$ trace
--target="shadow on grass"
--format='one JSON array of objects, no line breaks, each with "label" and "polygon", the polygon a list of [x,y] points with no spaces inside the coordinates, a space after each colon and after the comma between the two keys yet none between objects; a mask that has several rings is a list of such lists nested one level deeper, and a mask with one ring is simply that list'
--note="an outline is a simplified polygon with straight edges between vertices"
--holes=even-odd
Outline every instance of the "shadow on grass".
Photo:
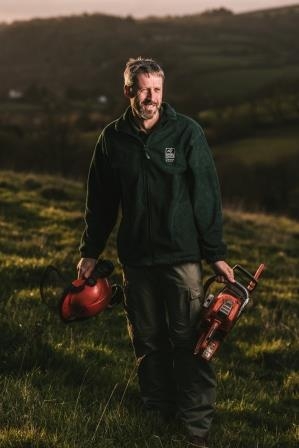
[{"label": "shadow on grass", "polygon": [[[87,367],[96,367],[97,374],[99,381],[110,383],[111,377],[108,378],[108,374],[106,367],[111,365],[110,355],[104,352],[100,352],[89,353],[86,358],[84,357],[79,358],[75,353],[69,353],[65,350],[54,349],[46,340],[43,334],[44,330],[41,325],[37,325],[30,327],[24,327],[13,322],[7,322],[1,321],[1,345],[0,349],[1,365],[1,374],[19,377],[37,369],[44,374],[50,372],[60,379],[61,383],[71,387],[80,385],[83,377],[86,373]],[[106,382],[103,376],[107,376]],[[100,370],[103,369],[103,374]]]},{"label": "shadow on grass", "polygon": [[0,201],[0,212],[2,217],[9,222],[13,222],[16,224],[25,224],[26,228],[28,225],[28,223],[33,222],[37,219],[37,214],[34,208],[30,209],[24,206],[21,202],[21,200],[16,200],[15,197],[13,201]]},{"label": "shadow on grass", "polygon": [[[223,435],[224,440],[230,440],[226,445],[230,447],[249,448],[253,447],[274,448],[293,448],[297,447],[297,441],[289,434],[292,434],[294,422],[292,410],[285,410],[284,415],[281,414],[282,410],[280,406],[274,405],[270,407],[268,401],[256,403],[258,408],[257,410],[239,409],[241,410],[228,410],[217,412],[214,422],[214,426],[218,428],[218,437]],[[218,447],[218,440],[213,440],[212,436],[212,446]]]}]

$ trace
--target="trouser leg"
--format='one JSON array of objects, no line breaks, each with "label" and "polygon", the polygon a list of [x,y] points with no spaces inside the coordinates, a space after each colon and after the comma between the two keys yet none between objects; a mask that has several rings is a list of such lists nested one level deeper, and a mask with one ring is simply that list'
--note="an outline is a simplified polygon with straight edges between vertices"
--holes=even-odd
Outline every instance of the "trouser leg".
[{"label": "trouser leg", "polygon": [[216,386],[215,377],[212,365],[203,360],[196,359],[193,354],[178,348],[175,352],[175,377],[178,388],[178,403],[179,417],[184,423],[186,428],[191,435],[196,435],[204,438],[208,435],[212,422],[214,414],[214,407],[216,396]]},{"label": "trouser leg", "polygon": [[138,364],[138,377],[142,402],[147,409],[157,409],[167,414],[173,412],[175,396],[173,374],[173,362],[172,349],[169,338],[166,315],[165,304],[159,290],[158,280],[155,269],[151,268],[136,268],[124,267],[125,293],[125,306],[127,314],[129,331],[133,345]]},{"label": "trouser leg", "polygon": [[168,267],[164,270],[162,288],[167,306],[169,325],[169,332],[173,347],[174,367],[174,373],[177,390],[177,405],[180,417],[190,434],[206,437],[210,428],[213,418],[216,395],[216,381],[212,364],[197,358],[193,355],[193,351],[197,337],[196,327],[198,323],[202,297],[202,277],[201,266],[197,263],[187,263],[180,265]]},{"label": "trouser leg", "polygon": [[126,288],[126,306],[131,336],[135,352],[139,362],[138,374],[142,400],[149,407],[165,408],[170,405],[175,397],[179,415],[190,434],[206,437],[213,418],[216,382],[214,372],[211,364],[194,357],[193,352],[197,336],[196,329],[201,305],[202,289],[201,268],[198,263],[185,263],[177,266],[164,266],[145,268],[125,268]]}]

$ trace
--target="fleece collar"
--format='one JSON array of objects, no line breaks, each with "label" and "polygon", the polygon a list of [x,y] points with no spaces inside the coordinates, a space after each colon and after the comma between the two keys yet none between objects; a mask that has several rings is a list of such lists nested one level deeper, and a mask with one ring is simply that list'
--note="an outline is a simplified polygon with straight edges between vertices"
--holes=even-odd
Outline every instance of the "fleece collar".
[{"label": "fleece collar", "polygon": [[[122,131],[128,133],[132,133],[132,129],[131,122],[132,113],[131,106],[129,106],[125,111],[123,115],[115,122],[115,129],[118,131]],[[170,120],[175,120],[177,119],[177,115],[174,109],[167,103],[162,103],[162,107],[163,113],[162,118],[163,122],[167,122]]]}]

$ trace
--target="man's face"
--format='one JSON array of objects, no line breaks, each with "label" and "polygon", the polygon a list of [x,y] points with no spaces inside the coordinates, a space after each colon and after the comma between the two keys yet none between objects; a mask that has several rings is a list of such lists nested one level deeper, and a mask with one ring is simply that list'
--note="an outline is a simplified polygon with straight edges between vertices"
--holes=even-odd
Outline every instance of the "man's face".
[{"label": "man's face", "polygon": [[144,120],[148,120],[154,118],[159,112],[161,106],[163,94],[163,77],[155,74],[146,74],[142,73],[137,76],[137,81],[136,86],[133,87],[133,93],[130,99],[131,105],[136,115],[140,118]]}]

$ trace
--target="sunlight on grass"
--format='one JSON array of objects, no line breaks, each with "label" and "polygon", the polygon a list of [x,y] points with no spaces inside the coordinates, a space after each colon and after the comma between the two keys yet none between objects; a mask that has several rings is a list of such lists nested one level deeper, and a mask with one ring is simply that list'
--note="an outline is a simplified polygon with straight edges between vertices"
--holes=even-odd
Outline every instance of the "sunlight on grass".
[{"label": "sunlight on grass", "polygon": [[[22,446],[18,443],[22,443],[22,445],[27,447],[32,446],[32,447],[37,446],[43,446],[38,444],[50,438],[47,435],[46,431],[41,430],[33,428],[29,426],[28,428],[10,428],[1,430],[0,435],[0,446],[10,448],[8,447]],[[55,443],[55,437],[50,441]]]},{"label": "sunlight on grass", "polygon": [[52,220],[59,220],[60,222],[76,220],[82,219],[82,213],[79,212],[74,210],[74,211],[65,210],[64,208],[57,208],[53,206],[49,206],[51,207],[44,207],[40,209],[39,216],[42,218],[44,218]]},{"label": "sunlight on grass", "polygon": [[[275,354],[276,352],[285,351],[289,349],[291,345],[291,341],[281,340],[283,339],[276,339],[278,340],[264,341],[263,341],[259,344],[255,344],[252,346],[250,345],[246,346],[245,350],[247,354],[247,356],[252,357],[259,357],[261,353],[262,354],[272,353]],[[241,343],[239,346],[242,347]]]},{"label": "sunlight on grass", "polygon": [[246,165],[250,165],[253,163],[269,161],[269,149],[271,152],[271,162],[281,159],[286,158],[298,153],[298,141],[299,133],[297,129],[290,131],[289,129],[284,133],[280,128],[278,131],[274,130],[269,131],[263,135],[255,137],[245,138],[225,144],[215,146],[214,150],[216,155],[225,154],[225,157],[231,160],[237,160]]},{"label": "sunlight on grass", "polygon": [[298,400],[299,398],[299,372],[292,371],[285,379],[284,382],[284,389],[289,392],[292,393],[294,393],[297,397]]},{"label": "sunlight on grass", "polygon": [[[58,266],[70,282],[76,275],[76,263],[79,257],[78,246],[83,226],[84,192],[80,183],[48,176],[2,173],[0,192],[0,244],[1,310],[0,447],[7,448],[154,448],[186,448],[186,438],[177,421],[166,425],[155,416],[141,414],[136,373],[137,366],[126,329],[126,321],[123,308],[119,306],[88,321],[66,325],[61,322],[56,308],[50,309],[39,299],[39,283],[42,272],[50,262]],[[221,348],[215,362],[218,380],[217,414],[211,437],[211,448],[296,448],[298,441],[298,429],[294,419],[295,400],[298,395],[298,321],[299,223],[286,218],[231,209],[225,211],[225,234],[230,250],[230,263],[239,263],[253,272],[262,261],[266,263],[267,269],[248,308]],[[106,257],[116,260],[115,237],[114,231],[105,252]],[[116,263],[115,276],[120,282],[122,268]],[[205,277],[211,274],[210,268],[205,265]],[[57,198],[62,191],[69,200]],[[55,198],[45,199],[46,195],[59,195]]]}]

